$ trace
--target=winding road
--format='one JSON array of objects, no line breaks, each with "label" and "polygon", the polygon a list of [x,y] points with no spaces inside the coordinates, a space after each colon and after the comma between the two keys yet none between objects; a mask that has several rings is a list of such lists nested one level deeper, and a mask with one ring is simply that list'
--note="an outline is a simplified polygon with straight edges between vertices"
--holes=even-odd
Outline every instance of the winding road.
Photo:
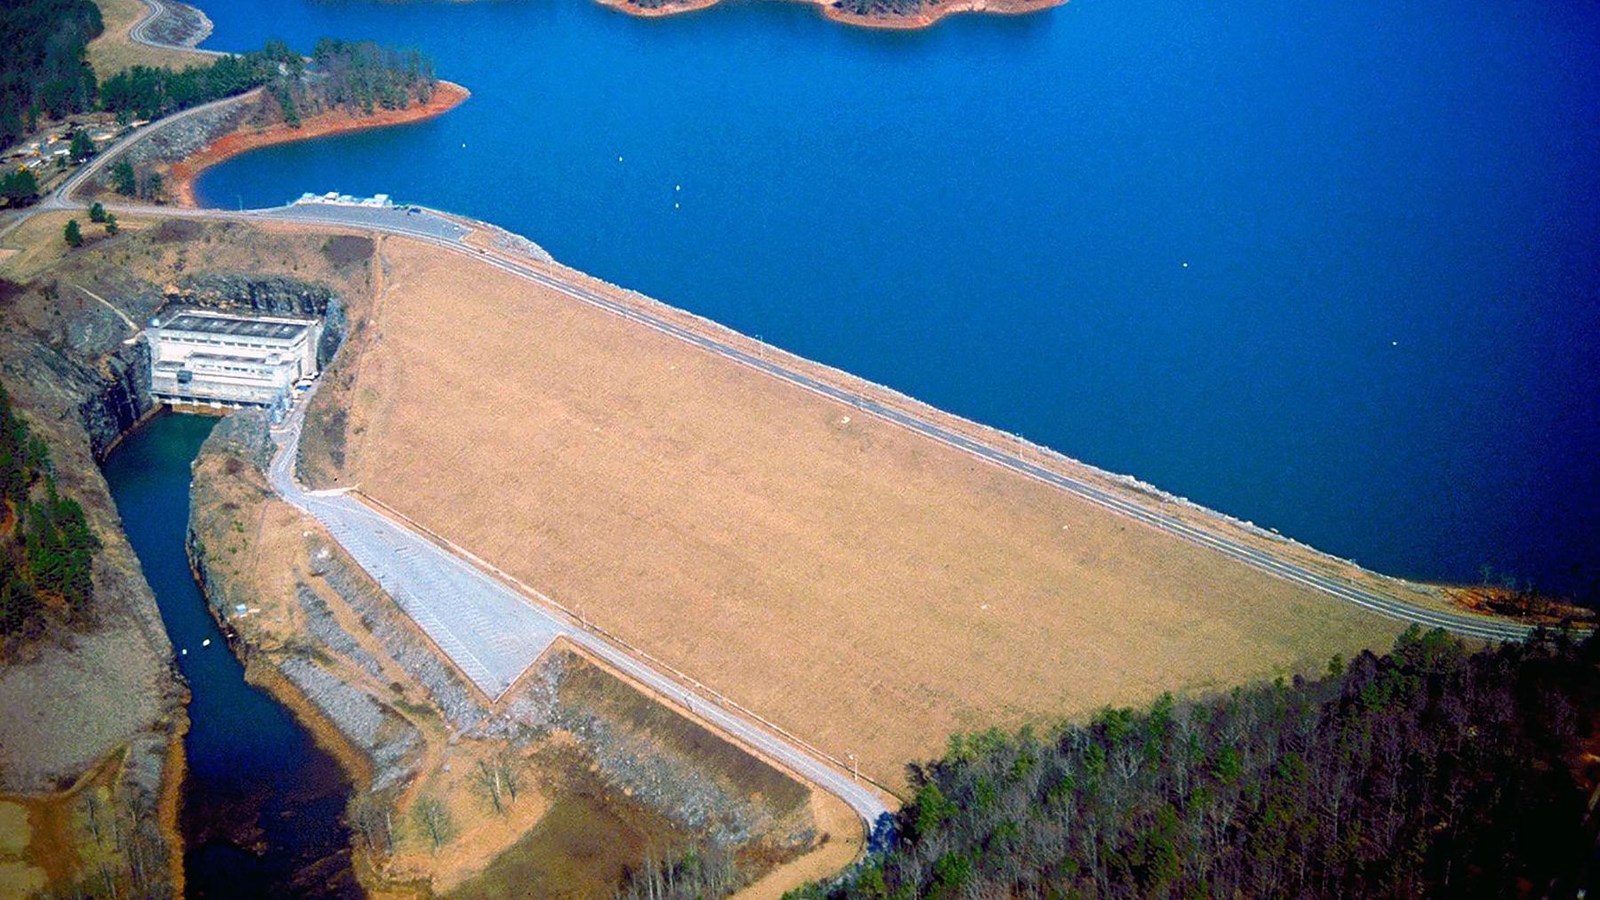
[{"label": "winding road", "polygon": [[149,35],[149,28],[165,15],[175,15],[164,0],[142,0],[149,9],[129,28],[129,38],[135,43],[162,50],[179,50],[205,56],[218,57],[228,55],[222,52],[184,45],[173,45],[153,39]]}]

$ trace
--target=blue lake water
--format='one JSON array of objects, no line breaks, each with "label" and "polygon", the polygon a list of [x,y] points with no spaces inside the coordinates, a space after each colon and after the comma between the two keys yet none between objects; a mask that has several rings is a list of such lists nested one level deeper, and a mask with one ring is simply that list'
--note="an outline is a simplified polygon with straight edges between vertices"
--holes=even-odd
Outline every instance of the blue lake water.
[{"label": "blue lake water", "polygon": [[230,651],[190,571],[186,550],[191,464],[216,420],[197,416],[163,415],[129,435],[104,463],[104,472],[127,534],[155,596],[180,669],[193,694],[187,708],[192,725],[184,740],[188,770],[180,823],[184,837],[187,897],[250,898],[361,896],[349,864],[349,833],[341,818],[350,784],[339,768],[285,708],[244,680],[244,667]]},{"label": "blue lake water", "polygon": [[242,51],[277,36],[306,51],[323,34],[421,47],[475,97],[435,122],[253,152],[207,173],[198,188],[211,205],[276,205],[307,190],[389,194],[496,222],[542,243],[563,261],[949,409],[1399,575],[1476,581],[1481,565],[1570,589],[1572,565],[1600,561],[1600,34],[1597,4],[1081,2],[1023,19],[956,17],[925,33],[878,33],[837,27],[798,5],[740,2],[672,20],[640,21],[576,0],[432,3],[200,0],[217,27],[207,46]]}]

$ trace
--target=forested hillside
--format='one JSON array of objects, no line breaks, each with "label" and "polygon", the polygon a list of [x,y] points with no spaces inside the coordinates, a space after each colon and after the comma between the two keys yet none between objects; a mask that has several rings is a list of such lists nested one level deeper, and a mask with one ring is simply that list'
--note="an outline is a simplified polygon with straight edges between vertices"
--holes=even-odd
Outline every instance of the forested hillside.
[{"label": "forested hillside", "polygon": [[1592,754],[1600,701],[1600,641],[1545,637],[1472,653],[1444,634],[1410,630],[1388,655],[1361,654],[1346,667],[1336,659],[1323,680],[1272,683],[1199,704],[1163,698],[1146,710],[1108,710],[1091,723],[1046,735],[989,733],[953,738],[944,759],[913,770],[916,796],[898,815],[899,846],[873,857],[840,885],[809,888],[802,897],[1189,896],[1534,896],[1588,858],[1594,840],[1584,816],[1598,761]]},{"label": "forested hillside", "polygon": [[100,89],[102,108],[147,120],[267,84],[280,103],[284,119],[294,125],[301,116],[337,106],[370,114],[377,108],[394,109],[429,100],[436,85],[432,61],[416,51],[395,50],[372,43],[322,39],[317,45],[309,61],[280,41],[269,41],[261,51],[220,58],[210,65],[190,67],[180,71],[138,66],[107,79]]},{"label": "forested hillside", "polygon": [[96,96],[95,77],[85,58],[86,44],[104,30],[99,9],[91,0],[7,0],[0,8],[0,146],[8,145],[33,128],[32,122],[42,115],[57,117],[91,108]]},{"label": "forested hillside", "polygon": [[280,41],[269,41],[262,50],[244,54],[220,57],[208,65],[192,66],[180,70],[135,66],[106,79],[100,88],[101,107],[129,118],[153,119],[172,112],[244,92],[282,77],[297,75],[304,64],[302,58]]},{"label": "forested hillside", "polygon": [[318,42],[309,61],[280,41],[269,41],[260,51],[220,57],[211,63],[178,70],[134,65],[98,83],[84,59],[84,45],[102,29],[98,8],[89,0],[26,0],[16,7],[8,4],[0,20],[0,60],[0,147],[31,131],[41,117],[57,118],[75,112],[99,108],[128,119],[151,119],[265,85],[270,87],[286,121],[295,125],[303,115],[338,107],[369,114],[379,108],[395,109],[430,100],[437,83],[432,61],[418,51],[389,49],[373,43],[324,39]]},{"label": "forested hillside", "polygon": [[92,615],[92,561],[100,545],[77,502],[59,495],[45,445],[13,411],[8,393],[0,386],[0,659],[13,642],[37,635],[48,621],[83,622]]}]

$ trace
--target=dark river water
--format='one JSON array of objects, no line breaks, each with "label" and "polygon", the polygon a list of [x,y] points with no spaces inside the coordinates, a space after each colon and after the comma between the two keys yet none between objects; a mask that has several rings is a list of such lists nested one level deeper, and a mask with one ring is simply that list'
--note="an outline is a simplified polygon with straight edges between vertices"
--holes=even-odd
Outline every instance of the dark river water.
[{"label": "dark river water", "polygon": [[323,35],[421,47],[475,98],[433,123],[257,151],[207,173],[198,189],[214,205],[276,205],[307,191],[384,192],[502,224],[543,244],[562,261],[955,411],[1397,575],[1476,581],[1482,564],[1554,587],[1572,583],[1571,566],[1600,560],[1600,3],[1586,2],[1348,2],[1085,0],[1026,18],[957,17],[919,34],[844,29],[795,4],[740,2],[670,20],[638,21],[582,0],[456,3],[359,0],[199,0],[217,27],[207,46],[242,51],[277,36],[306,51]]},{"label": "dark river water", "polygon": [[180,824],[187,843],[186,864],[188,897],[230,898],[317,896],[358,896],[348,858],[349,835],[340,818],[350,786],[336,762],[319,748],[285,708],[244,680],[244,668],[228,648],[191,573],[185,550],[192,462],[216,419],[164,414],[132,434],[108,457],[103,469],[127,533],[155,595],[180,668],[191,689],[190,730],[184,742],[189,763]]}]

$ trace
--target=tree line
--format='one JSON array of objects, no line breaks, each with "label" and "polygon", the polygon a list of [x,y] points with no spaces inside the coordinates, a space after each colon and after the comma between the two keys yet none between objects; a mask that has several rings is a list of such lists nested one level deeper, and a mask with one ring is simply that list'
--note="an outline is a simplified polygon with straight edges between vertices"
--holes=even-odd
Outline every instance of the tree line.
[{"label": "tree line", "polygon": [[311,69],[316,77],[304,83],[323,105],[348,108],[370,115],[378,109],[403,109],[415,103],[426,103],[431,99],[437,84],[432,60],[416,50],[384,47],[369,41],[354,42],[324,37],[316,44],[311,57]]},{"label": "tree line", "polygon": [[178,70],[158,67],[134,66],[108,78],[100,85],[99,96],[102,108],[128,118],[151,119],[226,97],[240,94],[278,79],[297,76],[303,68],[304,59],[281,41],[268,41],[262,50],[220,57],[208,64],[191,66]]},{"label": "tree line", "polygon": [[0,642],[36,637],[52,617],[70,623],[84,622],[91,616],[93,596],[92,571],[93,556],[101,546],[77,501],[59,495],[46,445],[14,411],[9,394],[0,385]]},{"label": "tree line", "polygon": [[0,173],[0,201],[4,201],[6,205],[16,205],[30,202],[38,196],[39,185],[37,178],[31,170],[26,168]]},{"label": "tree line", "polygon": [[834,4],[836,8],[848,13],[865,16],[884,15],[914,15],[923,9],[923,0],[835,0]]},{"label": "tree line", "polygon": [[899,843],[874,854],[840,881],[795,892],[797,898],[1120,896],[1491,896],[1542,894],[1589,855],[1594,840],[1584,816],[1597,771],[1584,747],[1594,739],[1600,703],[1600,639],[1545,635],[1472,653],[1442,632],[1411,628],[1385,656],[1364,652],[1346,665],[1336,657],[1324,678],[1283,680],[1195,703],[1164,696],[1146,709],[1108,709],[1090,722],[1040,735],[1031,730],[953,736],[943,759],[910,768],[915,797],[892,820]]}]

